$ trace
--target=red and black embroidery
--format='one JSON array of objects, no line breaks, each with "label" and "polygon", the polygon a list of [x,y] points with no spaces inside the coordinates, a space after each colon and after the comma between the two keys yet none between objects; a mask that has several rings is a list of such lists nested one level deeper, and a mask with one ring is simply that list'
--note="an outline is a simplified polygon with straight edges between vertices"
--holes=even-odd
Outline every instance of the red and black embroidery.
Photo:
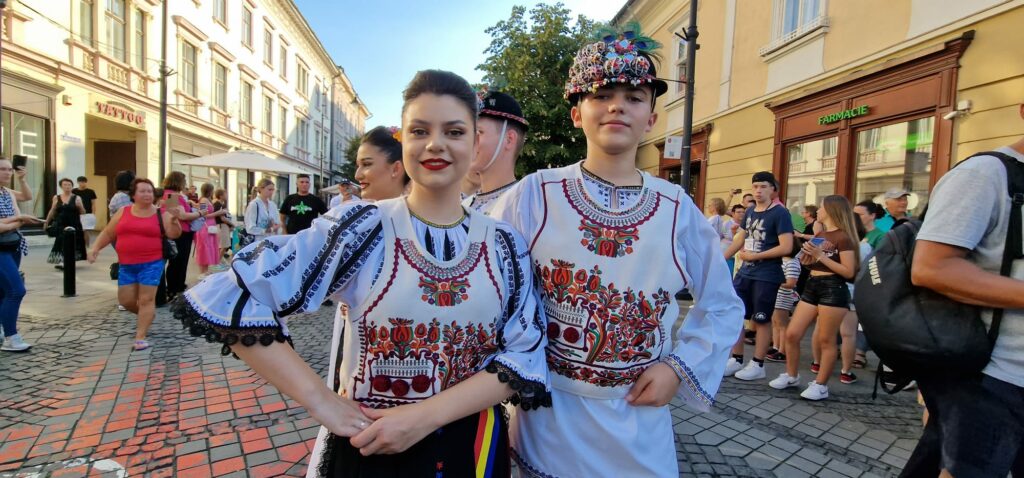
[{"label": "red and black embroidery", "polygon": [[468,247],[465,257],[452,267],[441,267],[424,256],[410,240],[396,240],[396,248],[409,264],[421,274],[418,285],[422,291],[421,300],[431,305],[442,307],[449,307],[461,304],[469,299],[469,292],[470,284],[467,277],[476,267],[482,257],[486,258],[487,251],[484,243],[471,243]]},{"label": "red and black embroidery", "polygon": [[364,341],[364,368],[356,378],[358,382],[370,382],[369,396],[358,398],[369,405],[390,406],[422,400],[438,393],[464,380],[476,372],[486,358],[497,352],[496,335],[494,324],[471,323],[463,325],[453,322],[444,325],[436,318],[427,323],[414,324],[413,319],[389,318],[386,324],[370,324],[365,322],[360,325],[360,334]]},{"label": "red and black embroidery", "polygon": [[640,226],[654,216],[660,204],[660,195],[646,188],[640,193],[640,197],[632,207],[619,211],[609,210],[596,203],[585,193],[582,179],[567,179],[562,182],[564,195],[569,205],[577,212],[581,219],[578,229],[584,233],[580,242],[588,250],[600,256],[609,257],[621,257],[632,253],[634,244],[640,239],[638,231]]},{"label": "red and black embroidery", "polygon": [[603,285],[600,267],[576,269],[573,263],[552,258],[551,265],[534,264],[543,289],[546,313],[548,317],[549,361],[552,370],[561,375],[601,386],[615,386],[632,382],[648,364],[658,359],[665,339],[661,319],[672,299],[669,293],[662,289],[652,293],[628,289],[621,291],[612,283]]},{"label": "red and black embroidery", "polygon": [[468,280],[462,279],[455,279],[447,281],[438,281],[427,277],[421,276],[419,282],[419,286],[424,294],[420,297],[424,302],[442,307],[448,307],[460,304],[464,301],[469,299],[468,290],[470,286]]}]

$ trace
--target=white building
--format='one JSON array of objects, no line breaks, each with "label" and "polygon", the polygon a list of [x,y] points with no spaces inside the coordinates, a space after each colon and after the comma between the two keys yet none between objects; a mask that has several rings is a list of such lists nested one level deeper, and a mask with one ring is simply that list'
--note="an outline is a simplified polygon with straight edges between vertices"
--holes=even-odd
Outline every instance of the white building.
[{"label": "white building", "polygon": [[[334,62],[291,0],[179,0],[168,3],[167,64],[174,74],[168,78],[168,170],[183,170],[197,186],[206,181],[228,189],[231,209],[239,212],[258,174],[182,166],[180,160],[237,149],[252,149],[287,161],[327,184],[337,179],[331,169],[349,139],[362,134],[368,113],[342,69]],[[117,171],[128,169],[159,182],[159,114],[162,17],[161,0],[9,0],[2,22],[2,155],[27,155],[31,182],[38,198],[21,206],[42,216],[60,178],[86,176],[99,196],[97,217],[106,218],[105,200],[113,194],[113,178]],[[275,177],[280,196],[294,190],[295,178]]]}]

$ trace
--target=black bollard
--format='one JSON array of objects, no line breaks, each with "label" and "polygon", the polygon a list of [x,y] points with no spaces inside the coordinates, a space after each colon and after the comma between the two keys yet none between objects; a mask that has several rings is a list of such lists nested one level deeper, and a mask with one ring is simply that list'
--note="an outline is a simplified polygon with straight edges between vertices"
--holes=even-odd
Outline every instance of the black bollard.
[{"label": "black bollard", "polygon": [[76,282],[75,278],[76,260],[76,232],[75,228],[69,226],[64,228],[63,233],[63,293],[62,297],[76,297]]}]

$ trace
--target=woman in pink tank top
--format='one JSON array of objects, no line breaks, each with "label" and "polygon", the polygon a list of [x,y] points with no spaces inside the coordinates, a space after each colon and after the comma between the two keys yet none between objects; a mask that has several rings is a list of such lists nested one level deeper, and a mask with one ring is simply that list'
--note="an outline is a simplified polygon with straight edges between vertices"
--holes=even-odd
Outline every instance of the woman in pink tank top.
[{"label": "woman in pink tank top", "polygon": [[171,205],[162,213],[154,204],[154,185],[149,179],[137,178],[131,183],[129,194],[134,203],[116,212],[88,252],[88,262],[94,263],[100,251],[115,239],[119,262],[118,285],[118,302],[126,309],[136,314],[138,319],[134,350],[143,350],[149,347],[146,336],[155,315],[155,297],[163,269],[163,236],[173,239],[178,237],[183,230],[178,217],[185,212],[179,206]]}]

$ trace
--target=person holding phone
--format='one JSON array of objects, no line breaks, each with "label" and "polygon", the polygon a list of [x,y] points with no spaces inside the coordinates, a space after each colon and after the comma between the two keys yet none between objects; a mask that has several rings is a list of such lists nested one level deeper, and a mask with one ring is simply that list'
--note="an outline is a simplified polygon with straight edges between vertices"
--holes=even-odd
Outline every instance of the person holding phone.
[{"label": "person holding phone", "polygon": [[[1,185],[10,183],[11,178],[15,171],[10,160],[0,156],[0,324],[3,330],[3,341],[0,350],[14,352],[25,352],[32,346],[23,340],[17,330],[17,322],[21,302],[26,292],[23,280],[18,271],[22,257],[28,253],[28,245],[18,228],[28,224],[40,224],[40,220],[32,215],[21,214],[17,202],[17,192]],[[28,187],[23,182],[23,187]]]},{"label": "person holding phone", "polygon": [[[12,164],[13,168],[13,173],[18,182],[18,190],[8,189],[16,201],[23,202],[32,200],[34,196],[32,190],[27,181],[27,156],[21,155],[14,155]],[[9,179],[3,183],[7,184],[11,181]]]},{"label": "person holding phone", "polygon": [[[803,245],[800,257],[801,263],[810,268],[810,274],[786,333],[786,371],[768,384],[772,387],[780,390],[801,385],[798,370],[800,354],[799,344],[804,334],[814,320],[819,319],[813,339],[820,352],[820,363],[816,379],[799,395],[806,400],[822,400],[829,397],[827,384],[838,355],[836,336],[849,309],[851,296],[846,282],[852,279],[857,272],[860,259],[856,223],[851,205],[845,197],[838,195],[825,196],[816,216],[824,229]],[[841,370],[842,375],[849,374],[850,370]]]}]

